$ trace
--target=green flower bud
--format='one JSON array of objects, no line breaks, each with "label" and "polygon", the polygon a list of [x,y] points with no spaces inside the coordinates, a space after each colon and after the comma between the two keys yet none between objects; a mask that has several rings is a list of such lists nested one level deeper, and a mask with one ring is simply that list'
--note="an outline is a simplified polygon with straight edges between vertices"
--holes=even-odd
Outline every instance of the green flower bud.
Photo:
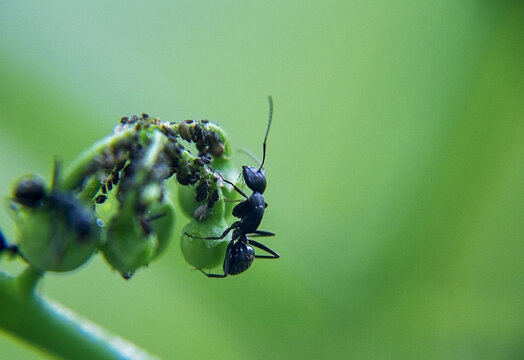
[{"label": "green flower bud", "polygon": [[35,268],[44,271],[52,271],[61,272],[73,270],[85,263],[94,252],[100,241],[100,231],[92,210],[83,203],[70,192],[66,192],[55,189],[49,193],[41,178],[36,176],[25,176],[17,182],[13,192],[14,196],[11,208],[16,228],[16,242],[23,259]]},{"label": "green flower bud", "polygon": [[165,214],[165,215],[151,222],[151,226],[158,237],[158,246],[155,253],[154,260],[162,254],[169,244],[173,237],[173,233],[175,222],[175,210],[173,202],[169,199],[165,198],[163,202],[159,202],[152,204],[150,211],[151,215],[160,214]]},{"label": "green flower bud", "polygon": [[[190,219],[200,219],[197,214],[208,201],[207,199],[200,202],[196,201],[196,189],[198,185],[192,186],[178,186],[177,190],[178,206],[179,208],[186,217]],[[225,219],[229,219],[232,215],[232,209],[238,203],[234,201],[244,198],[230,185],[224,182],[220,188],[223,196],[225,204],[225,208],[220,207],[214,211],[222,215]],[[225,179],[235,179],[239,177],[235,170],[226,163],[223,163],[224,167],[218,169]],[[214,210],[216,205],[214,204],[213,209]]]},{"label": "green flower bud", "polygon": [[131,217],[118,213],[113,218],[107,230],[106,237],[106,242],[101,249],[103,255],[107,262],[114,268],[119,271],[124,278],[129,279],[137,269],[149,263],[154,256],[158,247],[158,239],[155,233],[146,234],[140,223],[140,219],[135,219],[132,215]]},{"label": "green flower bud", "polygon": [[231,238],[230,234],[223,239],[217,240],[208,240],[189,237],[186,233],[193,236],[204,237],[216,237],[221,235],[228,226],[223,216],[224,212],[224,202],[219,200],[211,210],[212,212],[206,220],[202,221],[192,220],[183,227],[181,239],[181,248],[183,256],[189,264],[199,269],[210,269],[222,264],[224,259],[226,249]]},{"label": "green flower bud", "polygon": [[171,201],[166,198],[161,202],[156,201],[150,204],[149,209],[143,218],[137,219],[133,212],[128,210],[129,206],[125,207],[121,210],[116,212],[109,224],[106,235],[106,242],[101,249],[104,256],[108,263],[121,273],[124,278],[129,279],[137,269],[148,264],[154,260],[165,250],[171,239],[174,226],[175,214],[174,207]]},{"label": "green flower bud", "polygon": [[179,184],[177,191],[178,205],[180,210],[182,211],[183,215],[192,220],[195,212],[198,207],[207,203],[207,200],[202,201],[197,203],[195,196],[195,190],[193,186],[180,186]]}]

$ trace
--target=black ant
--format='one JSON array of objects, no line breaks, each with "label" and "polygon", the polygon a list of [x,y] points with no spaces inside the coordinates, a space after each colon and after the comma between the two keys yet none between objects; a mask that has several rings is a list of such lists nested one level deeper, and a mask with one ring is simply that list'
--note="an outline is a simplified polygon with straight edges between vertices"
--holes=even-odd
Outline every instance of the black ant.
[{"label": "black ant", "polygon": [[[250,239],[247,235],[254,237],[259,237],[274,236],[275,234],[271,232],[258,230],[260,224],[267,206],[262,195],[266,187],[266,179],[265,174],[262,170],[265,160],[267,139],[271,123],[273,111],[273,101],[271,96],[268,96],[269,108],[269,116],[268,125],[263,145],[263,158],[262,163],[258,169],[244,165],[242,168],[243,172],[243,178],[246,184],[253,192],[251,196],[247,196],[244,192],[233,183],[225,179],[218,173],[223,181],[233,186],[234,189],[246,199],[233,208],[232,215],[241,219],[235,222],[223,232],[221,236],[217,237],[196,237],[185,233],[188,237],[210,240],[214,240],[223,239],[233,229],[232,239],[227,248],[223,268],[223,274],[212,274],[200,271],[208,277],[219,278],[223,278],[229,275],[237,275],[247,270],[252,264],[255,258],[280,258],[279,254],[262,244],[254,240]],[[256,255],[253,246],[272,255]]]}]

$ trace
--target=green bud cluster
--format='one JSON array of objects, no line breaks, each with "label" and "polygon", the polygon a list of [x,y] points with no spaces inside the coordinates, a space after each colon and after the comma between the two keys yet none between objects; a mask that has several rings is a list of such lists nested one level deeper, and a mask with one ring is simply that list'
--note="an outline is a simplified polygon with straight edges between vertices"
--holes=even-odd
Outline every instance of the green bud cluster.
[{"label": "green bud cluster", "polygon": [[[223,199],[234,200],[239,195],[223,182],[217,171],[229,178],[237,177],[230,163],[231,147],[224,131],[217,125],[206,120],[186,120],[179,123],[163,121],[144,114],[122,118],[112,134],[94,145],[78,158],[66,172],[62,173],[56,168],[51,186],[47,186],[42,178],[32,175],[23,177],[14,186],[10,209],[16,224],[16,241],[20,256],[31,266],[41,271],[70,271],[84,264],[96,250],[100,251],[107,262],[128,280],[136,270],[151,263],[161,255],[173,237],[176,211],[165,183],[174,178],[178,184],[179,209],[191,220],[182,231],[202,236],[215,236],[227,229],[226,214],[231,214],[232,203]],[[184,235],[181,242],[182,253],[190,264],[200,269],[213,267],[221,264],[229,240],[212,241],[190,238]],[[187,143],[194,144],[198,152],[195,157],[187,147]]]}]

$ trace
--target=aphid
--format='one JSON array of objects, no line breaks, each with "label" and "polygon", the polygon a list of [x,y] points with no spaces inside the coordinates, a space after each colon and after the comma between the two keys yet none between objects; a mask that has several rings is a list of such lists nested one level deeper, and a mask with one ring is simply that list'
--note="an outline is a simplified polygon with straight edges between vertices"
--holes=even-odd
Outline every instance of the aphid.
[{"label": "aphid", "polygon": [[211,209],[213,208],[215,201],[216,203],[219,199],[219,195],[218,190],[215,190],[209,197],[209,199],[207,205],[208,208]]},{"label": "aphid", "polygon": [[197,123],[194,127],[194,131],[195,131],[193,139],[196,142],[204,140],[204,133],[201,125]]},{"label": "aphid", "polygon": [[201,205],[194,210],[193,217],[198,221],[203,221],[208,218],[211,213],[211,212],[206,203],[206,204]]},{"label": "aphid", "polygon": [[187,141],[191,141],[191,131],[189,126],[188,124],[193,121],[191,120],[184,120],[186,121],[182,121],[178,126],[178,131],[182,139]]},{"label": "aphid", "polygon": [[208,182],[204,179],[202,179],[199,183],[199,185],[195,188],[195,192],[196,196],[195,198],[197,202],[200,202],[207,199],[209,195],[209,186]]},{"label": "aphid", "polygon": [[201,158],[195,158],[193,162],[196,166],[203,167],[205,163],[204,162]]},{"label": "aphid", "polygon": [[100,195],[99,195],[94,199],[95,203],[100,204],[104,203],[107,200],[107,196],[102,194]]},{"label": "aphid", "polygon": [[112,175],[111,176],[111,181],[114,186],[118,185],[119,179],[120,181],[120,176],[118,171],[113,171]]},{"label": "aphid", "polygon": [[[260,224],[267,206],[262,195],[266,187],[266,179],[265,174],[262,170],[265,160],[267,139],[271,123],[273,111],[273,102],[271,96],[268,96],[269,108],[269,116],[268,125],[263,145],[263,158],[262,163],[258,169],[247,166],[243,166],[243,178],[248,188],[253,191],[252,195],[248,196],[239,188],[233,183],[223,178],[225,182],[233,186],[236,191],[246,198],[246,199],[234,207],[232,215],[241,219],[235,222],[223,232],[221,236],[217,237],[202,237],[192,236],[186,233],[188,237],[210,240],[214,240],[223,239],[233,229],[232,239],[227,248],[225,258],[223,265],[223,274],[213,274],[207,273],[201,270],[207,277],[219,278],[223,278],[229,275],[237,275],[247,270],[252,264],[255,258],[280,258],[279,254],[262,244],[254,240],[250,239],[247,235],[254,237],[274,236],[275,234],[271,232],[258,230]],[[256,255],[253,246],[266,252],[271,255]]]},{"label": "aphid", "polygon": [[208,165],[212,164],[211,163],[211,161],[212,159],[204,155],[200,157],[201,161]]},{"label": "aphid", "polygon": [[163,214],[159,214],[141,218],[140,220],[140,224],[143,230],[146,235],[150,235],[154,230],[151,224],[152,221],[156,220],[165,216],[166,216],[166,213],[161,213]]}]

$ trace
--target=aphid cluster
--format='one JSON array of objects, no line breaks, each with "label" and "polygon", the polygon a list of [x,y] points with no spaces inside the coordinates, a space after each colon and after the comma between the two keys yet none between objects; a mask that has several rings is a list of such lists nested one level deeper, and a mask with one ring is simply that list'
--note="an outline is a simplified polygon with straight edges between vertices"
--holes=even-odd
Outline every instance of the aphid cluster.
[{"label": "aphid cluster", "polygon": [[[219,198],[217,178],[213,171],[209,169],[213,158],[222,157],[225,147],[216,125],[206,120],[197,121],[191,120],[186,120],[179,123],[162,121],[146,114],[122,118],[116,132],[124,131],[131,128],[136,132],[136,137],[140,137],[140,131],[154,128],[160,131],[167,140],[148,176],[147,182],[155,182],[160,183],[176,174],[177,182],[183,186],[198,184],[195,188],[195,197],[198,202],[206,200],[208,208],[212,208],[214,204]],[[140,145],[140,141],[124,141],[108,148],[106,152],[97,158],[94,166],[101,181],[100,193],[94,199],[98,205],[108,200],[108,194],[114,186],[119,185],[118,194],[124,193],[129,189],[137,187],[134,178],[138,168],[142,168],[141,161],[144,155],[145,147]],[[179,142],[180,138],[196,145],[200,155],[195,157]]]},{"label": "aphid cluster", "polygon": [[210,155],[217,158],[223,155],[225,150],[224,144],[221,139],[219,134],[215,131],[217,126],[207,120],[193,121],[195,120],[186,120],[178,124],[178,131],[182,139],[195,144],[199,152],[199,156],[208,156]]}]

